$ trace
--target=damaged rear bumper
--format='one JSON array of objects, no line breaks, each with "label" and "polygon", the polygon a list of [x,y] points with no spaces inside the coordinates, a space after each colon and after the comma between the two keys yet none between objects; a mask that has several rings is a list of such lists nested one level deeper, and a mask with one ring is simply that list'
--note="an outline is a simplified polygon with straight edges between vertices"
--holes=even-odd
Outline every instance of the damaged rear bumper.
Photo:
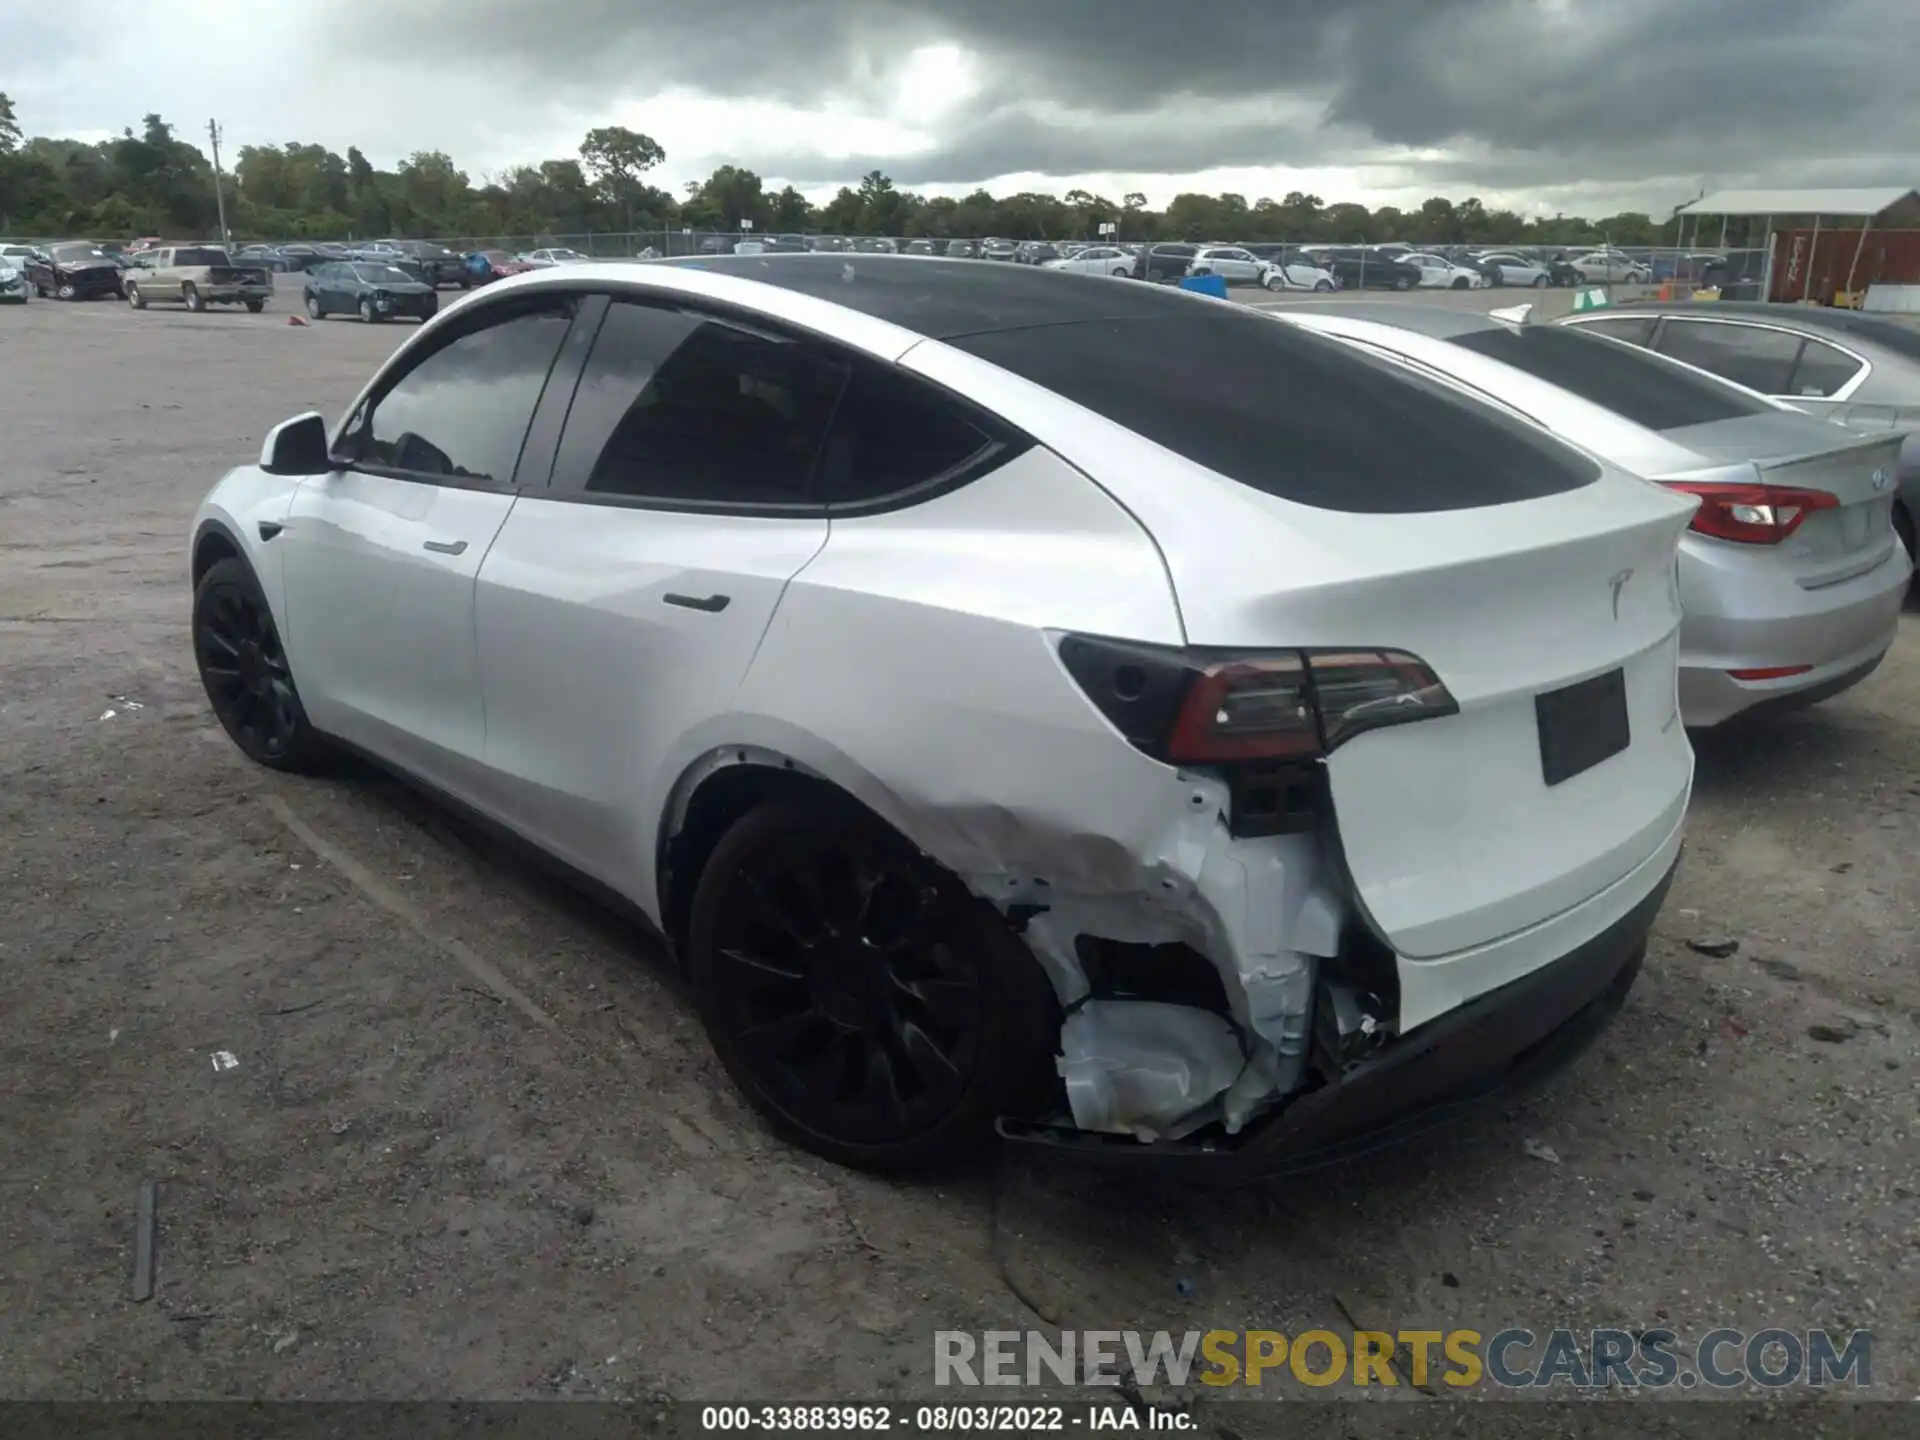
[{"label": "damaged rear bumper", "polygon": [[1650,930],[1679,866],[1677,857],[1655,886],[1623,917],[1566,955],[1433,1020],[1351,1069],[1338,1082],[1307,1092],[1235,1137],[1205,1136],[1149,1144],[1042,1123],[1003,1119],[999,1127],[1003,1138],[1103,1161],[1191,1169],[1198,1178],[1235,1182],[1307,1170],[1398,1142],[1550,1076],[1582,1054],[1619,1010],[1641,966]]}]

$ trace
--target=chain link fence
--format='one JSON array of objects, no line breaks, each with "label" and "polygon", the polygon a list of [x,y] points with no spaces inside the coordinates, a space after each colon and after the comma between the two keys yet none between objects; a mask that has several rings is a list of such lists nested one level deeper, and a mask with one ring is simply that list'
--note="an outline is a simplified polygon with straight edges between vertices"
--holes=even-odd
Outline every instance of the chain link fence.
[{"label": "chain link fence", "polygon": [[[1057,252],[1097,246],[1135,250],[1154,244],[1254,245],[1260,253],[1278,248],[1304,259],[1328,250],[1365,250],[1388,259],[1396,252],[1437,256],[1458,264],[1474,264],[1476,257],[1494,253],[1512,254],[1547,265],[1555,285],[1647,285],[1692,289],[1733,286],[1757,290],[1764,277],[1767,255],[1765,248],[1668,247],[1568,245],[1414,245],[1408,242],[1331,241],[1128,241],[1066,239],[1044,242]],[[650,231],[436,237],[434,242],[463,253],[491,249],[519,255],[545,249],[567,249],[595,259],[672,257],[728,254],[745,245],[747,252],[803,249],[851,253],[924,253],[978,256],[990,238],[1024,244],[1018,237],[933,236],[887,237],[671,229]]]}]

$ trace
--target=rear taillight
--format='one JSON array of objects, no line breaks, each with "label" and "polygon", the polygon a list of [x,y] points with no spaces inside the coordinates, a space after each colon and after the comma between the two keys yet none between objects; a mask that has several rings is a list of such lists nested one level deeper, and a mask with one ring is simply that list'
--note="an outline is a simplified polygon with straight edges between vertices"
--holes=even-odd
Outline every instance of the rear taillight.
[{"label": "rear taillight", "polygon": [[1700,498],[1701,503],[1688,527],[1697,533],[1738,543],[1767,545],[1778,544],[1790,536],[1811,512],[1838,507],[1838,498],[1827,492],[1752,484],[1667,481],[1665,487]]},{"label": "rear taillight", "polygon": [[1312,760],[1368,730],[1457,713],[1457,704],[1431,669],[1416,656],[1393,650],[1330,648],[1244,652],[1182,650],[1070,635],[1060,639],[1061,661],[1089,698],[1129,741],[1150,755],[1176,765]]}]

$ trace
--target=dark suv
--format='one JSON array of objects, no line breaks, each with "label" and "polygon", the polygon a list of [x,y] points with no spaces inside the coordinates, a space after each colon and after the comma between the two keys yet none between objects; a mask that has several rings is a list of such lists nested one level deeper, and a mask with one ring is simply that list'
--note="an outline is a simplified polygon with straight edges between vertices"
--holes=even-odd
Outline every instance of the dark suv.
[{"label": "dark suv", "polygon": [[1423,273],[1418,266],[1407,263],[1387,254],[1361,247],[1336,247],[1316,251],[1313,258],[1317,264],[1333,273],[1343,289],[1382,288],[1404,291],[1411,290],[1420,285]]},{"label": "dark suv", "polygon": [[1177,283],[1185,277],[1200,247],[1190,243],[1165,243],[1151,246],[1141,251],[1134,261],[1133,277],[1163,283]]},{"label": "dark suv", "polygon": [[415,271],[423,282],[436,288],[442,285],[456,285],[465,290],[470,284],[463,256],[430,241],[401,239],[382,241],[413,263],[408,268]]}]

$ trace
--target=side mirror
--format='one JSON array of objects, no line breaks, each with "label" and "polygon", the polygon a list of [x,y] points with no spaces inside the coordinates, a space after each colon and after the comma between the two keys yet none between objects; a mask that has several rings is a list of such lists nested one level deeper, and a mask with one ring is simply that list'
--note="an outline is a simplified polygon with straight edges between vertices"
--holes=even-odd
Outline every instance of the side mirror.
[{"label": "side mirror", "polygon": [[324,418],[317,412],[308,412],[282,422],[270,431],[262,447],[259,462],[260,468],[270,474],[285,476],[309,476],[329,473],[333,468],[328,452],[328,438]]}]

